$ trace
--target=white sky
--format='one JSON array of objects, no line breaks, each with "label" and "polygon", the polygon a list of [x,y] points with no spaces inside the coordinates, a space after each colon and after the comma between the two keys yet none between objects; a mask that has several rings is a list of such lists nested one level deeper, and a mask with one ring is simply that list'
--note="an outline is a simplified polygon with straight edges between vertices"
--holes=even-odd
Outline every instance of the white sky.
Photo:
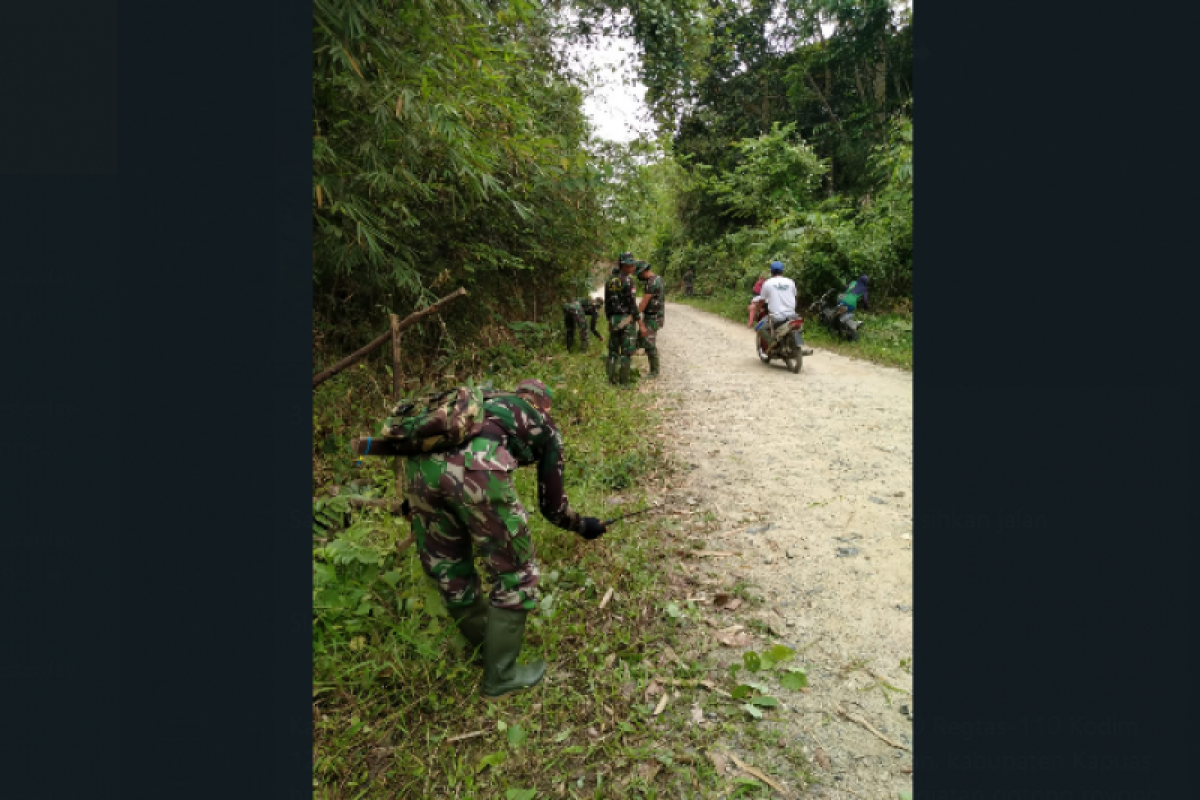
[{"label": "white sky", "polygon": [[619,142],[629,142],[643,135],[653,136],[655,129],[644,101],[646,87],[636,78],[636,44],[631,37],[598,35],[593,47],[574,46],[570,51],[573,69],[580,75],[588,75],[583,108],[598,138]]}]

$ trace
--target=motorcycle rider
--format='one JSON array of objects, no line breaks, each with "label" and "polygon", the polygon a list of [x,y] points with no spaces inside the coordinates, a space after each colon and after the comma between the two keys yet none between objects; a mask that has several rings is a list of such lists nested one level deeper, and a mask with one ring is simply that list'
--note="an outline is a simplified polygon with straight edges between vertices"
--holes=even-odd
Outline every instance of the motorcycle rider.
[{"label": "motorcycle rider", "polygon": [[[796,306],[797,290],[793,281],[783,275],[784,265],[777,260],[770,263],[771,277],[762,283],[761,295],[767,306],[767,311],[772,323],[776,324],[791,320],[797,319]],[[794,335],[797,348],[803,355],[812,355],[811,349],[804,348],[800,331],[795,331]]]}]

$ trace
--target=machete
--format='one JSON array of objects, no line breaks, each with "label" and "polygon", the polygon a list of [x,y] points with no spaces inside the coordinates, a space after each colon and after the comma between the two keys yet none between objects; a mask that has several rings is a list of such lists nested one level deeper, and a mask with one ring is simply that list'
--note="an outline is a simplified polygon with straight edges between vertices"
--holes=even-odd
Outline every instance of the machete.
[{"label": "machete", "polygon": [[624,519],[651,511],[657,510],[657,507],[652,507],[632,512],[613,518],[603,521],[602,523],[606,528],[616,522]]}]

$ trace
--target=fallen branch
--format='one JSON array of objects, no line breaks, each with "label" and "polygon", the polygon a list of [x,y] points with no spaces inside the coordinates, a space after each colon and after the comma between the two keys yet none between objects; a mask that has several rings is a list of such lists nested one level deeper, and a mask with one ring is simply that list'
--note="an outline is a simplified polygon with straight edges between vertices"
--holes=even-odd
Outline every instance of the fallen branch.
[{"label": "fallen branch", "polygon": [[389,340],[400,331],[433,314],[440,312],[444,306],[460,297],[468,295],[466,289],[461,286],[458,290],[440,299],[425,309],[412,313],[397,325],[392,327],[368,344],[313,377],[313,387],[315,388],[326,380],[358,362]]},{"label": "fallen branch", "polygon": [[655,678],[661,683],[676,686],[701,686],[725,697],[732,698],[732,695],[716,686],[712,681],[704,679],[679,679]]},{"label": "fallen branch", "polygon": [[789,792],[758,769],[749,765],[742,761],[734,754],[730,753],[730,757],[738,768],[743,772],[762,781],[770,786],[774,789],[781,795],[785,797],[790,797]]},{"label": "fallen branch", "polygon": [[896,748],[911,752],[910,748],[891,739],[883,734],[868,722],[862,718],[856,715],[852,715],[839,705],[835,705],[836,711],[842,716],[848,720],[858,723],[886,743]]},{"label": "fallen branch", "polygon": [[451,737],[445,740],[447,742],[453,742],[460,741],[480,736],[488,732],[486,729],[469,733],[457,735],[458,736]]},{"label": "fallen branch", "polygon": [[612,597],[614,593],[614,589],[610,587],[605,594],[602,599],[599,605],[599,609],[604,609]]}]

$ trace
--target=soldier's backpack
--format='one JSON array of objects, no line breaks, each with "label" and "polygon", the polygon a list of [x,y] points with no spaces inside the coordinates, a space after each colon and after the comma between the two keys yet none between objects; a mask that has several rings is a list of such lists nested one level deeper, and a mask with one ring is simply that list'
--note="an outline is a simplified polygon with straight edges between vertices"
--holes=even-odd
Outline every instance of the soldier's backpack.
[{"label": "soldier's backpack", "polygon": [[454,449],[471,439],[482,429],[484,419],[483,392],[479,389],[468,385],[454,388],[399,402],[382,425],[380,444],[391,454],[404,455],[418,455]]},{"label": "soldier's backpack", "polygon": [[456,449],[476,436],[482,428],[485,420],[484,401],[488,398],[507,394],[464,385],[415,398],[400,400],[383,423],[380,436],[355,439],[351,442],[352,450],[360,455],[397,456],[414,456]]}]

